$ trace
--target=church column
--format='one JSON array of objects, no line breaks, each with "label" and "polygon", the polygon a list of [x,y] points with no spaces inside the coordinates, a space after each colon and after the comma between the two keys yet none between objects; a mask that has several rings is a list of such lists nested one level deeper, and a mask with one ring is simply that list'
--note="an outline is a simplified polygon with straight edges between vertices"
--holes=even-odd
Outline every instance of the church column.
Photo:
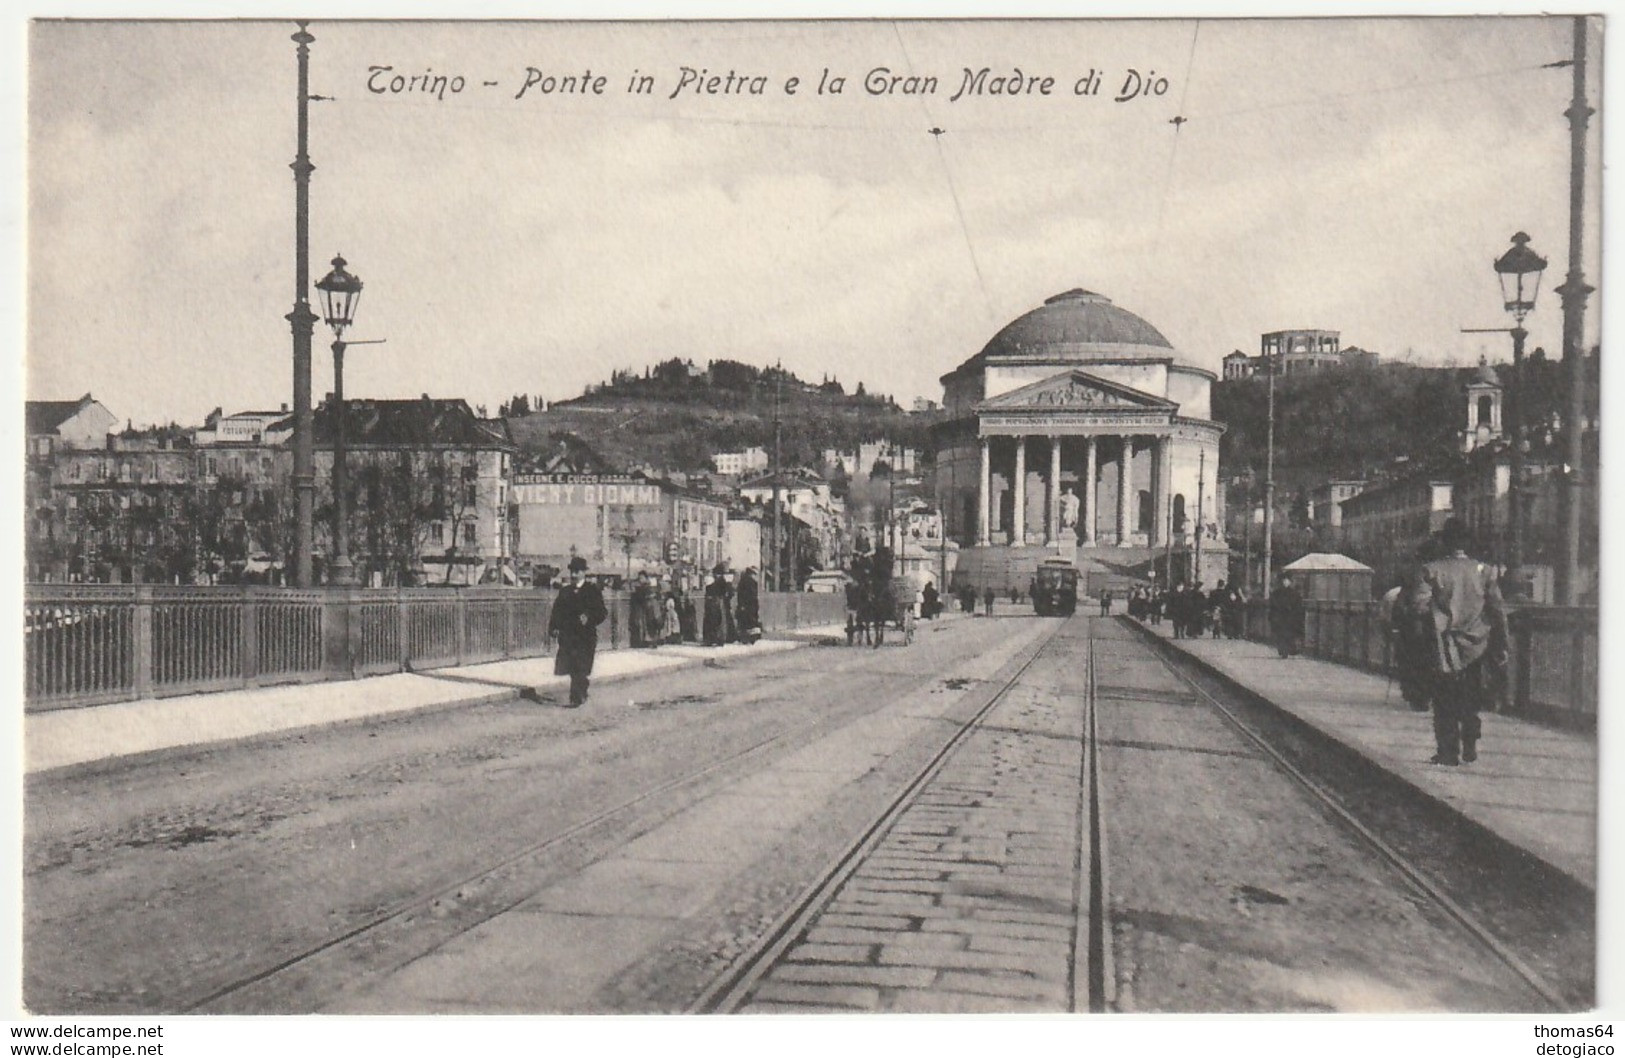
[{"label": "church column", "polygon": [[1094,544],[1098,507],[1098,491],[1096,486],[1097,464],[1097,439],[1093,436],[1085,438],[1085,473],[1080,493],[1084,507],[1083,515],[1080,519],[1080,533],[1082,542],[1086,544]]},{"label": "church column", "polygon": [[1019,434],[1015,439],[1016,444],[1014,469],[1012,525],[1010,541],[1012,546],[1020,547],[1025,545],[1025,517],[1026,495],[1025,489],[1027,437]]},{"label": "church column", "polygon": [[978,482],[978,521],[976,537],[977,546],[988,546],[990,542],[990,509],[991,475],[990,438],[985,436],[980,438],[980,470]]},{"label": "church column", "polygon": [[1172,439],[1166,436],[1157,438],[1154,443],[1153,523],[1150,528],[1149,541],[1152,548],[1165,546],[1170,512]]},{"label": "church column", "polygon": [[1045,542],[1046,546],[1054,546],[1058,540],[1060,516],[1059,512],[1060,496],[1061,461],[1060,436],[1052,434],[1049,438],[1050,448],[1050,465],[1047,494]]},{"label": "church column", "polygon": [[1132,436],[1124,435],[1118,461],[1118,469],[1117,540],[1118,546],[1128,546],[1129,542],[1131,475]]}]

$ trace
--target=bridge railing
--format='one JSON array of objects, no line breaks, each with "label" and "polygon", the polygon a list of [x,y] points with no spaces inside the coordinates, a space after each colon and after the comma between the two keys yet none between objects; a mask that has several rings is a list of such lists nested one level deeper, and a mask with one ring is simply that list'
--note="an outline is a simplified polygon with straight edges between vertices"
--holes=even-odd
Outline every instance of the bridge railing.
[{"label": "bridge railing", "polygon": [[[25,707],[30,711],[282,683],[310,682],[552,654],[546,631],[554,591],[512,588],[313,589],[91,585],[29,585],[24,592]],[[845,601],[834,595],[761,595],[763,628],[772,632],[842,621]],[[600,648],[613,650],[629,644],[629,602],[623,593],[606,594],[609,617],[600,630]]]},{"label": "bridge railing", "polygon": [[[1509,608],[1510,643],[1507,686],[1500,708],[1512,715],[1594,730],[1598,713],[1598,610],[1593,607],[1528,606]],[[1388,674],[1393,673],[1393,645],[1380,602],[1308,601],[1305,605],[1302,650],[1308,655]],[[1247,606],[1246,633],[1249,639],[1273,642],[1267,605],[1256,599]]]}]

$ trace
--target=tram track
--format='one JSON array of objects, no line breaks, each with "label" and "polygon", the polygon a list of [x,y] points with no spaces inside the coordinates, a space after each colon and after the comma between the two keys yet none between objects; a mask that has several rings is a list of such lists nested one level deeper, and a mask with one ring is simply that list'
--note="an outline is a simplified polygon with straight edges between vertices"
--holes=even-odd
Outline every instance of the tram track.
[{"label": "tram track", "polygon": [[[1102,1014],[1120,1009],[1118,992],[1119,930],[1136,926],[1114,921],[1112,835],[1124,822],[1113,818],[1108,779],[1102,768],[1102,702],[1133,708],[1146,697],[1130,688],[1102,687],[1097,656],[1107,642],[1133,643],[1132,654],[1167,672],[1188,695],[1188,703],[1208,710],[1257,754],[1257,760],[1290,781],[1336,830],[1352,837],[1349,856],[1376,854],[1377,872],[1389,871],[1411,900],[1433,909],[1436,929],[1453,930],[1464,938],[1458,944],[1483,952],[1505,972],[1508,995],[1523,989],[1531,1009],[1572,1010],[1588,1001],[1567,982],[1556,982],[1439,880],[1422,864],[1343,804],[1336,790],[1317,780],[1315,769],[1274,744],[1275,740],[1182,666],[1162,644],[1100,634],[1115,625],[1084,618],[1085,628],[1076,638],[1084,673],[1076,803],[1076,833],[1066,997],[1055,1009]],[[840,898],[844,887],[862,877],[869,861],[892,862],[882,845],[892,831],[975,733],[1003,730],[990,716],[1031,671],[1061,631],[1060,625],[1025,658],[841,853],[836,856],[774,923],[689,1006],[689,1012],[714,1013],[784,1008],[785,1001],[823,1008],[818,997],[797,1000],[778,993],[763,1006],[758,990],[790,970],[806,970],[811,959],[849,957],[797,955],[810,948],[832,948],[826,937],[841,930],[824,926],[824,920],[852,920],[853,906]],[[884,973],[889,967],[883,953],[860,963],[828,964],[856,975]],[[912,1009],[952,1009],[950,996],[927,994]],[[1240,890],[1285,904],[1285,899],[1263,890],[1240,885]],[[917,925],[893,938],[907,944],[922,936]],[[1116,742],[1145,752],[1170,747]],[[938,892],[953,892],[952,883],[943,883]]]},{"label": "tram track", "polygon": [[[1326,757],[1349,752],[1257,695],[1240,695],[1224,681],[1211,680],[1234,701],[1229,706],[1192,671],[1211,676],[1196,663],[1133,622],[1123,621],[1163,667],[1278,769],[1343,828],[1380,857],[1421,896],[1520,981],[1551,1011],[1580,1009],[1590,1004],[1589,992],[1582,994],[1572,983],[1556,984],[1464,902],[1451,895],[1449,882],[1439,878],[1441,862],[1423,863],[1377,831],[1380,825],[1393,819],[1368,810],[1369,823],[1349,807],[1349,797],[1309,773],[1312,768],[1329,773]],[[1410,800],[1408,817],[1426,809],[1443,808],[1400,780],[1382,784],[1390,795]],[[1532,904],[1548,899],[1552,887],[1568,888],[1548,870],[1546,882],[1528,894]],[[1520,868],[1529,869],[1528,858],[1507,845],[1506,856]],[[1242,701],[1261,722],[1256,726],[1241,716]],[[1295,752],[1282,748],[1284,730],[1298,745]],[[1497,841],[1486,833],[1483,842]],[[1273,733],[1259,729],[1274,726]]]},{"label": "tram track", "polygon": [[[286,953],[266,964],[215,985],[177,1007],[182,1014],[264,1009],[262,993],[279,989],[299,991],[305,984],[296,979],[307,970],[318,981],[322,973],[315,966],[324,958],[369,945],[387,945],[379,938],[393,927],[416,928],[419,920],[428,920],[436,933],[463,932],[480,926],[533,897],[540,887],[537,883],[514,884],[512,879],[547,875],[546,863],[566,848],[607,838],[627,841],[652,828],[717,785],[744,774],[783,751],[800,746],[845,721],[825,714],[755,741],[735,751],[652,786],[446,882],[437,883],[415,895],[393,903],[336,934]],[[833,674],[850,671],[876,680],[904,675],[892,669],[870,671],[873,655],[848,656],[803,678],[808,681],[827,681]],[[747,697],[753,699],[784,693],[763,687]],[[455,920],[446,922],[445,908]]]},{"label": "tram track", "polygon": [[730,1013],[738,1011],[773,968],[885,838],[902,815],[914,804],[922,791],[938,776],[964,742],[973,735],[1043,654],[1063,627],[1060,623],[1027,651],[1025,656],[1012,665],[1009,674],[1001,678],[986,699],[956,729],[863,829],[818,875],[760,937],[706,987],[687,1008],[688,1013]]},{"label": "tram track", "polygon": [[1086,691],[1084,706],[1084,781],[1082,795],[1086,803],[1088,866],[1088,913],[1086,965],[1087,999],[1083,1004],[1074,998],[1074,1012],[1085,1008],[1091,1013],[1104,1013],[1110,1008],[1115,977],[1112,971],[1106,841],[1101,772],[1098,706],[1099,702],[1094,625],[1091,621],[1087,640]]},{"label": "tram track", "polygon": [[[388,926],[440,905],[460,902],[463,894],[502,873],[522,865],[570,841],[614,825],[650,801],[691,788],[717,774],[746,763],[818,725],[811,724],[757,742],[710,765],[648,789],[631,798],[524,847],[464,877],[397,904],[332,937],[219,986],[181,1008],[180,1013],[203,1013],[214,1005],[308,963],[329,952],[355,942]],[[478,915],[460,925],[469,929],[508,911],[535,894],[527,890],[481,908]]]}]

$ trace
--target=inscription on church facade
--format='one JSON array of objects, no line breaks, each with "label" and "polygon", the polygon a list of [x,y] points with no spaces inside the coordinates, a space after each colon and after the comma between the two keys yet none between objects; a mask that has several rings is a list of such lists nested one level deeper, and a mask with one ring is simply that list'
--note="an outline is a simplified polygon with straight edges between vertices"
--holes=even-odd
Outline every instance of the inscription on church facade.
[{"label": "inscription on church facade", "polygon": [[1039,432],[1047,430],[1060,433],[1088,431],[1102,431],[1121,432],[1121,428],[1127,426],[1168,426],[1172,417],[1169,412],[1104,411],[1096,413],[1085,411],[1069,411],[1064,414],[1054,414],[1036,410],[1030,412],[1012,409],[991,413],[984,412],[980,422],[982,434],[1003,432],[1019,429],[1025,432]]}]

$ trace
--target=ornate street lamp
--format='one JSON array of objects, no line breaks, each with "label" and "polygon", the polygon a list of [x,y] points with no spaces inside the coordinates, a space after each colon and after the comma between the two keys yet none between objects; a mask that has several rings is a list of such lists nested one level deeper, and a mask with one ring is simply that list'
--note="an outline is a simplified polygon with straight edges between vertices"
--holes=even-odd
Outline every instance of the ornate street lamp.
[{"label": "ornate street lamp", "polygon": [[1527,315],[1533,310],[1541,278],[1548,261],[1529,248],[1530,236],[1520,231],[1512,236],[1512,247],[1493,263],[1501,285],[1505,308],[1520,325]]},{"label": "ornate street lamp", "polygon": [[1522,568],[1524,545],[1524,460],[1527,444],[1524,434],[1522,408],[1524,343],[1527,337],[1523,322],[1534,306],[1546,260],[1529,247],[1530,236],[1521,231],[1512,236],[1512,247],[1495,261],[1493,266],[1501,286],[1505,310],[1513,316],[1515,324],[1510,331],[1513,341],[1513,373],[1507,396],[1511,460],[1508,505],[1510,532],[1507,579],[1513,593],[1528,594]]},{"label": "ornate street lamp", "polygon": [[334,363],[334,461],[332,477],[335,497],[335,551],[330,578],[335,585],[350,585],[355,583],[354,569],[349,555],[348,536],[347,456],[346,445],[347,410],[343,386],[343,368],[346,345],[342,335],[352,322],[363,284],[360,279],[346,270],[346,261],[339,255],[332,260],[333,270],[315,284],[321,296],[324,320],[336,335],[332,347]]}]

